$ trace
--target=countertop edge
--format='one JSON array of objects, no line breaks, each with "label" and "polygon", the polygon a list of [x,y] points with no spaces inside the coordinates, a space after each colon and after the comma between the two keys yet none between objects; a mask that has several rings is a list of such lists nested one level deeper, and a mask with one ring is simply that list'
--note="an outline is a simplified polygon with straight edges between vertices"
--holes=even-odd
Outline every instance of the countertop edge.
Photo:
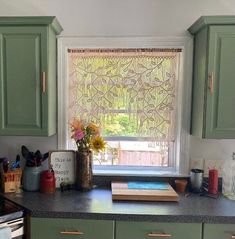
[{"label": "countertop edge", "polygon": [[137,215],[129,214],[109,214],[103,213],[105,214],[99,213],[82,213],[60,212],[50,212],[34,211],[29,213],[31,216],[37,218],[61,218],[76,219],[99,220],[104,220],[127,221],[140,221],[157,222],[188,223],[203,223],[218,224],[216,223],[223,224],[234,224],[235,220],[235,217],[215,216],[206,216],[184,215],[145,215],[135,214]]},{"label": "countertop edge", "polygon": [[[87,193],[72,192],[63,194],[59,192],[54,195],[46,195],[39,193],[24,193],[20,195],[14,194],[0,194],[1,196],[25,209],[29,216],[37,218],[60,218],[79,219],[102,220],[129,221],[169,222],[182,223],[209,223],[214,224],[218,223],[223,224],[235,224],[235,201],[227,200],[221,195],[218,200],[193,195],[186,199],[182,194],[179,203],[159,203],[121,202],[112,202],[110,190],[105,190],[97,189]],[[37,206],[39,202],[42,202],[41,206]],[[71,205],[67,206],[70,201]]]}]

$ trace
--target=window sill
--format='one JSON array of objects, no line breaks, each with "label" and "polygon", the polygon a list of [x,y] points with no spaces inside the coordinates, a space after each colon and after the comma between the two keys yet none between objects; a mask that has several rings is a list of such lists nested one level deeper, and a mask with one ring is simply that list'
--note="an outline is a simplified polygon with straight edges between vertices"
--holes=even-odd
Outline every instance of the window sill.
[{"label": "window sill", "polygon": [[188,177],[188,175],[179,174],[179,173],[172,170],[157,170],[159,171],[153,170],[138,170],[118,169],[93,169],[93,175],[98,176],[120,176],[127,177],[131,176],[146,177]]},{"label": "window sill", "polygon": [[93,180],[94,184],[98,187],[102,187],[109,188],[111,187],[111,182],[116,181],[120,181],[124,182],[129,181],[133,181],[154,182],[168,182],[172,185],[174,185],[174,179],[178,178],[182,178],[187,179],[190,177],[188,175],[184,175],[171,171],[149,171],[151,170],[145,171],[139,171],[139,172],[131,170],[110,170],[98,169],[94,169],[93,172]]}]

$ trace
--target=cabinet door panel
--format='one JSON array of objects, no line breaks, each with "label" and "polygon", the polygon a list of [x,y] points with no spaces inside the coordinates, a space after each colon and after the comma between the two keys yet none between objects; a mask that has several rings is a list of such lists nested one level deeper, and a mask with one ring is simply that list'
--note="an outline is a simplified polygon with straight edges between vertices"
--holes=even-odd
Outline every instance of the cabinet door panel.
[{"label": "cabinet door panel", "polygon": [[[5,104],[5,117],[6,127],[10,127],[12,128],[22,126],[20,125],[31,127],[41,127],[41,110],[39,85],[40,81],[39,77],[40,73],[40,36],[36,35],[17,35],[4,35],[3,38],[5,51],[3,55],[5,70],[3,75],[5,88],[4,94]],[[24,56],[27,51],[27,57]]]},{"label": "cabinet door panel", "polygon": [[232,239],[232,235],[233,236],[235,237],[235,225],[233,224],[205,224],[204,227],[204,239]]},{"label": "cabinet door panel", "polygon": [[44,62],[45,55],[42,45],[46,45],[43,28],[19,27],[0,27],[1,41],[1,47],[2,51],[0,55],[0,82],[0,90],[1,104],[0,108],[1,116],[0,121],[1,129],[0,134],[17,135],[37,134],[39,132],[44,130],[43,119],[45,112],[43,112],[42,104],[41,81],[40,76],[42,69],[42,61]]},{"label": "cabinet door panel", "polygon": [[199,224],[189,223],[164,223],[144,222],[116,222],[116,239],[141,239],[162,238],[181,239],[185,238],[196,239],[201,239],[202,231],[202,225],[198,223]]},{"label": "cabinet door panel", "polygon": [[[86,239],[113,239],[113,232],[114,230],[113,225],[113,221],[97,220],[89,220],[71,219],[39,218],[31,218],[30,230],[31,232],[31,239],[67,239],[65,238],[74,239],[79,239],[77,238]],[[68,233],[63,235],[61,232]]]},{"label": "cabinet door panel", "polygon": [[235,47],[234,49],[235,41],[235,26],[211,26],[210,28],[208,67],[208,78],[210,74],[212,78],[208,79],[208,88],[211,80],[212,82],[212,94],[208,89],[207,106],[206,129],[206,133],[209,138],[235,138],[235,109],[234,105],[235,99],[235,95],[234,91],[235,87]]}]

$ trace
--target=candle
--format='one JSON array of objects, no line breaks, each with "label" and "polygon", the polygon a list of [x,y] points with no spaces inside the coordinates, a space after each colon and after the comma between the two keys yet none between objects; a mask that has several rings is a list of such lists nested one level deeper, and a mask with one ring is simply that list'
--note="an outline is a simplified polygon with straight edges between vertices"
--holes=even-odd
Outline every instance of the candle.
[{"label": "candle", "polygon": [[208,188],[208,193],[211,194],[217,194],[218,192],[218,171],[215,169],[210,169],[209,172]]}]

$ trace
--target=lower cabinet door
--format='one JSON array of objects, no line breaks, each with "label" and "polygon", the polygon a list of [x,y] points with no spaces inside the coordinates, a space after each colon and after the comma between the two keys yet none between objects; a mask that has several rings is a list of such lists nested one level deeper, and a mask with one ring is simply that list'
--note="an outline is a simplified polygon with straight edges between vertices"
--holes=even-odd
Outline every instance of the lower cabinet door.
[{"label": "lower cabinet door", "polygon": [[114,230],[113,225],[114,225],[113,221],[103,220],[86,220],[74,219],[42,218],[31,218],[30,225],[30,231],[31,239],[80,239],[78,238],[85,239],[113,239],[113,232]]},{"label": "lower cabinet door", "polygon": [[204,227],[204,239],[235,239],[235,224],[205,224]]},{"label": "lower cabinet door", "polygon": [[202,224],[198,223],[165,223],[143,222],[132,222],[116,221],[116,239],[159,239],[163,238],[176,239],[202,239]]}]

